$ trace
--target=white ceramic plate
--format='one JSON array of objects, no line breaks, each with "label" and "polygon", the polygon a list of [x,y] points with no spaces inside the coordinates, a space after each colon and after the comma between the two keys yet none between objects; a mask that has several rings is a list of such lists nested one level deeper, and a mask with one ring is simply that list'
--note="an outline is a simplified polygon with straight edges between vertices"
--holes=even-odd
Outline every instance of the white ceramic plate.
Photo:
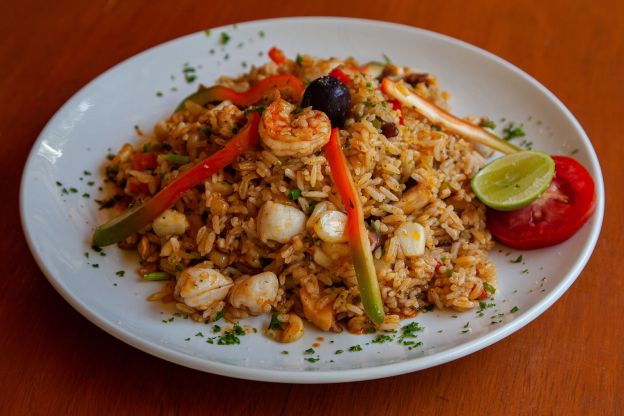
[{"label": "white ceramic plate", "polygon": [[[150,49],[110,69],[82,89],[57,112],[36,140],[24,171],[21,190],[21,213],[24,231],[36,261],[56,290],[78,311],[107,332],[148,353],[193,368],[224,375],[257,380],[309,383],[363,380],[405,373],[444,363],[486,347],[528,324],[560,297],[580,273],[596,244],[604,212],[604,191],[600,167],[591,143],[575,118],[554,95],[528,75],[494,55],[457,40],[423,30],[381,22],[336,18],[294,18],[259,21],[212,29],[211,34],[196,33]],[[105,248],[105,257],[88,248],[93,228],[105,218],[93,202],[103,178],[99,168],[110,148],[116,152],[123,143],[135,141],[134,125],[149,131],[155,122],[167,116],[183,97],[196,89],[198,81],[209,84],[220,75],[243,73],[250,64],[264,64],[269,47],[279,45],[289,57],[301,52],[318,56],[356,57],[359,61],[382,60],[383,53],[399,64],[416,67],[439,76],[441,86],[452,93],[451,107],[459,115],[484,115],[498,121],[502,118],[523,123],[528,139],[534,142],[534,147],[555,155],[576,152],[575,157],[588,169],[596,182],[597,208],[593,217],[571,240],[551,248],[521,253],[498,246],[491,255],[498,268],[499,288],[493,306],[481,317],[474,311],[462,314],[428,312],[415,319],[426,329],[415,340],[423,344],[413,349],[395,343],[373,344],[371,335],[323,334],[308,326],[303,340],[287,345],[277,344],[259,333],[242,336],[240,346],[222,346],[205,342],[213,327],[172,316],[173,310],[145,301],[146,296],[157,289],[157,283],[140,282],[136,276],[137,260],[114,247]],[[182,75],[185,63],[196,69],[197,80],[188,84]],[[321,336],[325,338],[312,357],[303,353]],[[245,321],[259,329],[267,323],[267,316]],[[221,32],[232,37],[226,45],[220,45]],[[349,346],[362,345],[361,352],[348,352]],[[312,363],[304,359],[319,356],[319,361]],[[61,187],[78,191],[64,194]],[[511,263],[523,254],[521,263]],[[124,278],[115,274],[124,269]]]}]

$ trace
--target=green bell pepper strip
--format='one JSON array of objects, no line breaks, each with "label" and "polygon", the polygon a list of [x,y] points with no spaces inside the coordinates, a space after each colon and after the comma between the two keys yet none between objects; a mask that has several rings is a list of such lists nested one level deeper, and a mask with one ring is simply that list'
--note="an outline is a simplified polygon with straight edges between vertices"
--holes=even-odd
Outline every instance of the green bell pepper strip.
[{"label": "green bell pepper strip", "polygon": [[304,87],[302,81],[294,75],[285,74],[270,76],[260,81],[244,92],[237,92],[230,88],[219,85],[201,89],[185,98],[176,108],[176,112],[184,110],[186,101],[191,101],[199,105],[203,106],[211,102],[216,102],[230,100],[234,105],[246,107],[254,104],[261,100],[268,92],[277,89],[283,92],[287,90],[296,102],[300,101],[304,91]]},{"label": "green bell pepper strip", "polygon": [[186,172],[160,191],[145,203],[129,210],[105,224],[98,226],[93,235],[92,242],[94,246],[102,247],[118,242],[142,229],[150,224],[176,201],[187,191],[234,161],[243,153],[254,146],[259,140],[258,126],[259,122],[259,115],[254,111],[249,117],[248,124],[221,149]]},{"label": "green bell pepper strip", "polygon": [[408,108],[412,108],[421,114],[430,121],[443,127],[447,130],[460,136],[471,142],[476,142],[506,154],[520,151],[521,149],[493,133],[478,126],[458,118],[431,102],[409,90],[403,83],[397,83],[385,77],[382,82],[382,91],[398,100]]},{"label": "green bell pepper strip", "polygon": [[339,130],[335,127],[331,133],[329,141],[324,148],[331,171],[331,176],[345,206],[347,213],[347,234],[351,256],[353,261],[363,306],[367,316],[373,322],[379,324],[384,322],[384,310],[370,246],[359,196],[348,168],[347,163],[339,143]]}]

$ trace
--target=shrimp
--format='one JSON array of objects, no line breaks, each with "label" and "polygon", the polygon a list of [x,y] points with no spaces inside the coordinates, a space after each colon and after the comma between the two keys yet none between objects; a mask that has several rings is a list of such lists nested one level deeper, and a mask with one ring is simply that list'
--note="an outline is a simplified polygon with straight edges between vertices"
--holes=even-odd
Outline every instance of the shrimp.
[{"label": "shrimp", "polygon": [[278,96],[266,109],[263,113],[259,131],[263,144],[277,156],[283,156],[300,157],[312,154],[321,149],[329,140],[331,129],[331,124],[327,115],[321,111],[315,110],[310,107],[303,109],[300,113],[293,114],[296,106],[282,99]]}]

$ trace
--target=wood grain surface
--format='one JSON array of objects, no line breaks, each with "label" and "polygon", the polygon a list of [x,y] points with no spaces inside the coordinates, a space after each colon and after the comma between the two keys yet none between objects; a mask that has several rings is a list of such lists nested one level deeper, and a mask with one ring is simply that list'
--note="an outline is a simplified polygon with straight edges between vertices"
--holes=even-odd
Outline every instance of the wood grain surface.
[{"label": "wood grain surface", "polygon": [[[624,134],[620,122],[624,121],[624,3],[620,1],[393,1],[366,2],[317,0],[313,2],[262,1],[167,1],[131,0],[58,1],[24,0],[0,3],[0,159],[3,170],[0,183],[4,197],[0,208],[2,271],[0,279],[0,414],[145,414],[320,415],[324,414],[407,415],[529,414],[534,415],[624,415],[624,347],[623,291],[624,203]],[[18,212],[19,182],[27,154],[45,123],[72,94],[107,68],[153,45],[202,29],[241,21],[293,15],[336,15],[386,20],[428,29],[467,41],[498,55],[525,70],[554,92],[578,118],[590,137],[601,161],[607,190],[607,210],[600,241],[584,272],[570,290],[550,309],[527,327],[486,349],[459,360],[427,370],[388,379],[332,385],[285,385],[243,381],[194,371],[147,355],[108,335],[77,313],[57,294],[38,269],[22,235]]]}]

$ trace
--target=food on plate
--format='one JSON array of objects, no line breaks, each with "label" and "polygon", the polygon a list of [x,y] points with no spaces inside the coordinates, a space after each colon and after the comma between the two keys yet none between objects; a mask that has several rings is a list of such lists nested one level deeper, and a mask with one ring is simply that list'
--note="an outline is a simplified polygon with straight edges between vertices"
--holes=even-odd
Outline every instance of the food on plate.
[{"label": "food on plate", "polygon": [[554,178],[545,192],[537,199],[529,205],[515,211],[491,211],[488,215],[488,228],[498,240],[511,247],[522,249],[532,249],[545,247],[560,243],[568,239],[590,218],[595,208],[595,195],[594,182],[585,168],[578,162],[570,157],[560,156],[553,156],[555,167]]},{"label": "food on plate", "polygon": [[[141,259],[141,274],[145,280],[168,280],[157,299],[170,301],[194,320],[208,322],[222,315],[233,321],[251,315],[272,314],[267,334],[279,342],[294,342],[304,334],[303,319],[325,331],[361,332],[398,329],[401,320],[429,308],[469,311],[496,291],[496,271],[487,254],[494,244],[486,224],[486,206],[477,199],[469,181],[474,177],[483,200],[502,200],[491,185],[498,172],[494,164],[481,170],[487,162],[474,143],[481,143],[521,161],[524,151],[486,130],[453,116],[447,111],[446,94],[439,89],[435,76],[395,65],[371,63],[361,66],[354,60],[325,59],[303,56],[294,61],[275,47],[270,52],[271,61],[239,77],[221,77],[213,87],[203,87],[183,100],[172,115],[155,125],[153,132],[134,146],[127,144],[105,166],[108,179],[116,186],[116,217],[94,230],[93,245],[102,246],[116,243],[124,249],[137,251]],[[519,183],[530,191],[497,205],[508,209],[531,202],[549,183],[548,169],[533,174],[540,184],[521,182],[526,172],[550,157],[531,151],[532,156],[520,165]],[[572,186],[570,174],[557,171],[549,189],[524,210],[553,194],[575,199],[582,191]],[[570,207],[558,210],[569,216]]]},{"label": "food on plate", "polygon": [[536,199],[548,188],[554,175],[555,163],[549,155],[538,151],[518,151],[494,160],[478,172],[471,180],[471,187],[481,202],[491,208],[501,211],[509,211],[524,207]]}]

